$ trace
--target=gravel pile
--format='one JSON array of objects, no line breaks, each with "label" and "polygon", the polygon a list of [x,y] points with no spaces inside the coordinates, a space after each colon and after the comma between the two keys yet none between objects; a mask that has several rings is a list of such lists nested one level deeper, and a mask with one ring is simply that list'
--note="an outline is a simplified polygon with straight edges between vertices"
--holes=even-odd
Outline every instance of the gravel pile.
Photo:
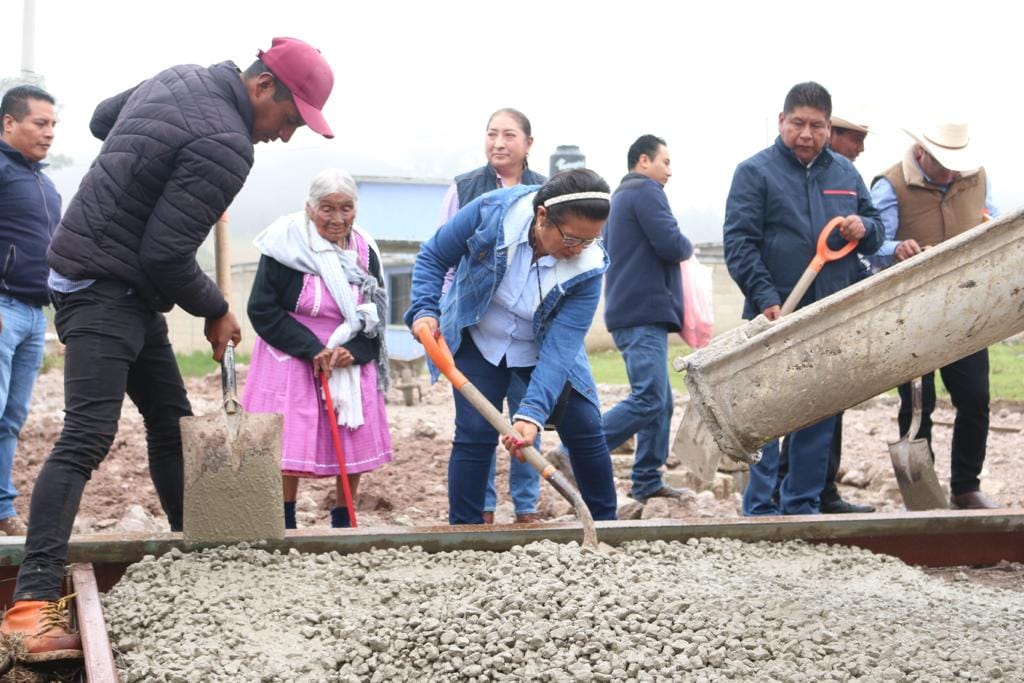
[{"label": "gravel pile", "polygon": [[878,681],[1023,680],[1024,594],[941,582],[894,559],[851,548],[808,545],[800,542],[747,544],[719,538],[684,542],[633,542],[609,556],[543,541],[500,553],[465,551],[429,554],[416,547],[343,555],[272,554],[245,544],[190,554],[176,551],[132,565],[121,582],[104,597],[105,615],[123,681],[664,681]]}]

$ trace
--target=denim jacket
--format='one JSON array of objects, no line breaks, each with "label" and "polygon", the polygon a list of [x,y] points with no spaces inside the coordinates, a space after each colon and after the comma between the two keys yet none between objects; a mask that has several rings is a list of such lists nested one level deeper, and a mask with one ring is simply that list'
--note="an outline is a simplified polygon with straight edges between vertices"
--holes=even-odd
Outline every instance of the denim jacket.
[{"label": "denim jacket", "polygon": [[[414,266],[411,291],[411,306],[403,318],[410,328],[418,318],[429,316],[439,319],[441,331],[453,354],[458,351],[464,330],[480,321],[505,274],[510,237],[522,231],[524,221],[533,221],[532,200],[539,186],[519,185],[485,194],[464,207],[429,240],[422,245]],[[515,417],[542,425],[551,413],[567,381],[582,395],[599,407],[599,400],[584,346],[584,338],[589,329],[599,301],[602,277],[609,260],[600,244],[596,243],[571,259],[559,260],[554,267],[555,279],[544,286],[542,302],[534,316],[533,326],[540,352],[528,388]],[[457,265],[454,285],[442,299],[441,292],[445,272]],[[438,372],[432,369],[432,379],[436,380]]]}]

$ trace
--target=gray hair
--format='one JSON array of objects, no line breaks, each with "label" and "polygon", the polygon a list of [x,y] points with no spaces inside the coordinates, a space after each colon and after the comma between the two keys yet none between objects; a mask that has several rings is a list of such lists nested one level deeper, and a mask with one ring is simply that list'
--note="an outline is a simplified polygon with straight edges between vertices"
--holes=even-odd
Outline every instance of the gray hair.
[{"label": "gray hair", "polygon": [[318,174],[312,181],[306,203],[312,209],[316,209],[322,199],[327,196],[334,194],[342,194],[349,197],[358,203],[358,190],[356,182],[348,172],[338,169],[326,169]]}]

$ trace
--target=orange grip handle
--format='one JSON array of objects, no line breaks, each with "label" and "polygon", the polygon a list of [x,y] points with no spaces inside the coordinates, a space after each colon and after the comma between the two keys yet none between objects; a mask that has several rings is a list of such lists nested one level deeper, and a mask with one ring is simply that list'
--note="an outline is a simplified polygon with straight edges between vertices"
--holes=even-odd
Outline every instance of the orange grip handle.
[{"label": "orange grip handle", "polygon": [[413,324],[413,332],[424,348],[433,363],[452,384],[454,388],[459,389],[469,381],[457,368],[449,348],[443,336],[439,332],[435,339],[428,326]]},{"label": "orange grip handle", "polygon": [[820,234],[817,245],[816,255],[813,258],[808,267],[819,273],[826,263],[840,259],[851,252],[857,247],[859,240],[848,241],[844,246],[837,250],[830,249],[827,243],[829,235],[845,220],[842,216],[837,216],[827,223]]}]

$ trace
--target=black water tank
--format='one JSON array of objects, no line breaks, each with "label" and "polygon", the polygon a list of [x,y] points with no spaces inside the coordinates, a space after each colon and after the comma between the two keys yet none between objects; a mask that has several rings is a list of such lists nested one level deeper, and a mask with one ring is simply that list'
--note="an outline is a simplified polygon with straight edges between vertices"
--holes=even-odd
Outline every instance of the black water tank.
[{"label": "black water tank", "polygon": [[586,157],[576,145],[559,145],[554,153],[550,156],[550,176],[568,169],[581,168],[586,168]]}]

